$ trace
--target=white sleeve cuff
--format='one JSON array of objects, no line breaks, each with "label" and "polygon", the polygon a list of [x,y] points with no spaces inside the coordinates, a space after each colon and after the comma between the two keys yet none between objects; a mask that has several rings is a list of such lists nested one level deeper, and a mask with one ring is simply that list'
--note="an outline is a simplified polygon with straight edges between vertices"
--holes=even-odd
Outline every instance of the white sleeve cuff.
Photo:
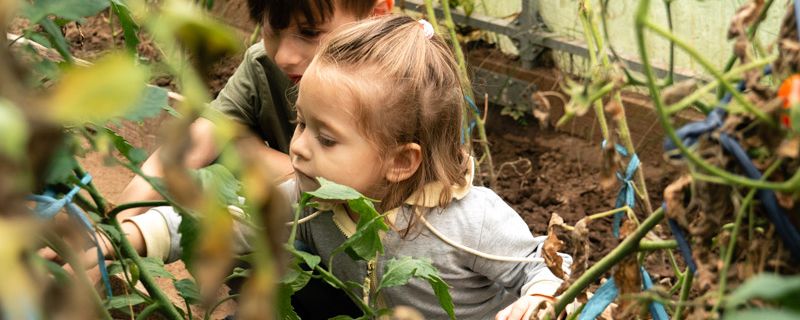
[{"label": "white sleeve cuff", "polygon": [[157,208],[153,208],[144,213],[123,220],[133,222],[139,229],[143,237],[145,244],[147,257],[153,257],[163,261],[167,261],[169,257],[170,253],[171,238],[169,228],[167,222]]}]

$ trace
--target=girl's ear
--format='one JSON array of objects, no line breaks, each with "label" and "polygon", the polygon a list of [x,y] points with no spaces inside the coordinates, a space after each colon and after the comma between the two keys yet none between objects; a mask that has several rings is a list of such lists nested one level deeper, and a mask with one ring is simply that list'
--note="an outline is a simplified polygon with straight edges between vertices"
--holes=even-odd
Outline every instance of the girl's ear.
[{"label": "girl's ear", "polygon": [[418,170],[422,160],[421,146],[416,143],[406,143],[394,149],[387,162],[388,167],[386,171],[386,179],[391,182],[397,183],[410,178]]},{"label": "girl's ear", "polygon": [[376,0],[375,5],[373,8],[372,15],[375,16],[380,16],[391,13],[393,5],[394,0]]}]

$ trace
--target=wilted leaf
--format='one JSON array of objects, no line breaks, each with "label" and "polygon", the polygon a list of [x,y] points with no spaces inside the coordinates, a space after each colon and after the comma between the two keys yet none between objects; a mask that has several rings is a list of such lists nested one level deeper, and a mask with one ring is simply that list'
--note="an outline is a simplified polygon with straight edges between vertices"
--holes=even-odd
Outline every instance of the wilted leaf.
[{"label": "wilted leaf", "polygon": [[34,0],[33,3],[27,4],[23,9],[23,14],[29,19],[31,23],[35,23],[49,15],[54,15],[67,20],[80,20],[84,17],[93,16],[110,5],[108,0]]},{"label": "wilted leaf", "polygon": [[438,270],[428,261],[415,259],[411,257],[403,257],[399,259],[393,259],[387,262],[383,276],[378,287],[378,291],[384,288],[406,284],[412,277],[416,277],[426,280],[432,287],[443,309],[447,312],[451,319],[455,319],[453,302],[448,290],[449,287],[439,275]]},{"label": "wilted leaf", "polygon": [[112,118],[124,115],[134,106],[144,92],[145,82],[149,74],[145,68],[135,65],[131,57],[121,54],[109,54],[90,67],[82,68],[74,68],[66,72],[57,86],[54,93],[47,102],[50,107],[51,116],[57,121],[68,124],[81,124],[87,122],[102,124]]},{"label": "wilted leaf", "polygon": [[194,281],[190,279],[182,279],[173,282],[176,289],[177,289],[178,293],[187,303],[192,304],[198,304],[202,301],[201,298],[199,289]]},{"label": "wilted leaf", "polygon": [[28,128],[27,121],[20,109],[7,100],[0,98],[0,138],[0,153],[16,161],[21,160],[25,153],[28,140]]},{"label": "wilted leaf", "polygon": [[543,254],[545,262],[549,270],[556,276],[562,279],[565,279],[565,274],[562,268],[563,260],[557,253],[564,247],[564,242],[559,239],[557,234],[558,230],[558,226],[563,226],[564,220],[558,214],[553,213],[550,220],[548,228],[548,234],[543,246]]},{"label": "wilted leaf", "polygon": [[733,292],[725,301],[727,308],[733,308],[752,299],[759,299],[781,303],[786,306],[799,307],[796,305],[797,297],[800,294],[800,276],[780,276],[772,274],[762,273],[748,280]]}]

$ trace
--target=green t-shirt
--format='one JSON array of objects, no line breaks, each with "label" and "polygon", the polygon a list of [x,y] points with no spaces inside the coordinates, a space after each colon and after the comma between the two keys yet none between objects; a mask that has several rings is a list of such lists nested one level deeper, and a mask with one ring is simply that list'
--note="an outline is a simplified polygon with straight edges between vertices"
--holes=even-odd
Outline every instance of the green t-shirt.
[{"label": "green t-shirt", "polygon": [[292,84],[287,77],[266,54],[263,44],[260,42],[248,48],[242,62],[221,91],[216,99],[210,103],[210,107],[225,114],[234,120],[248,126],[253,132],[261,137],[273,149],[288,153],[289,145],[294,129],[293,121],[296,116],[292,106],[296,96],[295,90],[288,90]]}]

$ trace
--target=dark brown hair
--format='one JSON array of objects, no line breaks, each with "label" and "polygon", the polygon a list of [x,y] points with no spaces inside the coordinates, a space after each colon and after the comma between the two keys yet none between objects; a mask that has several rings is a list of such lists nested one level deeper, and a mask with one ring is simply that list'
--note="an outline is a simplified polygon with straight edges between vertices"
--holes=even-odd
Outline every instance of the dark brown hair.
[{"label": "dark brown hair", "polygon": [[324,22],[331,18],[334,12],[334,6],[341,6],[341,9],[354,14],[357,18],[366,18],[371,12],[377,0],[247,0],[250,19],[257,23],[268,22],[273,29],[279,30],[287,28],[292,18],[299,14],[305,17],[307,23],[313,26]]},{"label": "dark brown hair", "polygon": [[462,186],[466,184],[465,175],[471,163],[460,140],[464,99],[459,80],[458,69],[450,48],[440,36],[426,37],[420,22],[403,15],[391,15],[365,20],[338,31],[322,44],[309,70],[317,74],[323,80],[326,76],[326,68],[332,68],[339,72],[327,72],[330,83],[345,86],[354,96],[357,105],[352,110],[362,132],[373,144],[380,154],[386,154],[395,147],[408,143],[418,143],[422,150],[422,161],[418,170],[410,178],[398,183],[387,183],[379,205],[384,211],[400,206],[406,199],[429,183],[438,181],[443,186],[438,203],[443,209],[450,203],[452,195],[450,186]]}]

